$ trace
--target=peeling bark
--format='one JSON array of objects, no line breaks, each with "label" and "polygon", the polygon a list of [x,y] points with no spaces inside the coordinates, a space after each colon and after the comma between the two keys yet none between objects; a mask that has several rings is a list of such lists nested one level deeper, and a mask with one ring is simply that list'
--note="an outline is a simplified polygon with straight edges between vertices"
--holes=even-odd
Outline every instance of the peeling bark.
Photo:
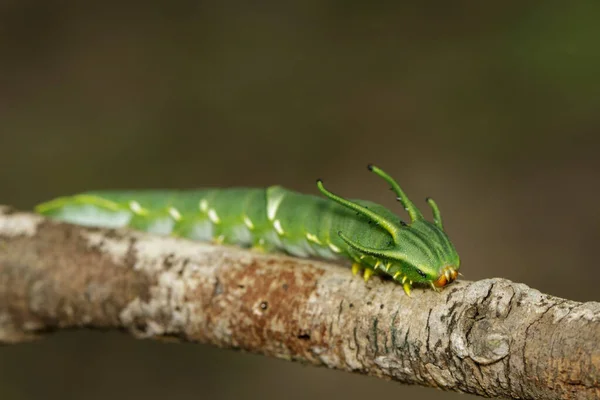
[{"label": "peeling bark", "polygon": [[140,338],[169,339],[205,343],[380,377],[397,381],[486,396],[531,399],[600,399],[600,302],[581,303],[550,296],[520,284],[501,279],[456,282],[441,293],[416,289],[409,299],[398,284],[375,277],[367,283],[340,266],[279,255],[265,255],[239,249],[129,231],[86,228],[46,220],[39,216],[0,207],[0,343],[16,343],[37,338],[48,332],[68,328],[123,329]]}]

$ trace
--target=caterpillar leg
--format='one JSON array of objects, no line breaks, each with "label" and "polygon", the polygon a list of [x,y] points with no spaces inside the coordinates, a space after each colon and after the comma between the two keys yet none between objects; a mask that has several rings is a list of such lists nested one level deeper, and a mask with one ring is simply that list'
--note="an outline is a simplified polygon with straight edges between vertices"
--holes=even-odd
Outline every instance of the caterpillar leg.
[{"label": "caterpillar leg", "polygon": [[220,245],[225,243],[225,236],[223,235],[219,235],[212,239],[212,243]]},{"label": "caterpillar leg", "polygon": [[363,278],[366,283],[374,273],[374,270],[369,267],[366,267],[355,261],[352,265],[352,271],[353,275],[357,275],[361,273],[362,271]]},{"label": "caterpillar leg", "polygon": [[401,272],[397,272],[393,275],[393,279],[398,282],[402,282],[403,289],[408,296],[411,297],[412,281],[408,280],[406,276],[402,276]]},{"label": "caterpillar leg", "polygon": [[411,289],[412,287],[409,282],[405,282],[403,285],[403,288],[406,294],[410,297],[411,297]]},{"label": "caterpillar leg", "polygon": [[372,275],[376,273],[378,269],[383,271],[387,271],[382,262],[378,261],[377,261],[373,267],[367,267],[365,270],[363,275],[365,282],[369,280]]}]

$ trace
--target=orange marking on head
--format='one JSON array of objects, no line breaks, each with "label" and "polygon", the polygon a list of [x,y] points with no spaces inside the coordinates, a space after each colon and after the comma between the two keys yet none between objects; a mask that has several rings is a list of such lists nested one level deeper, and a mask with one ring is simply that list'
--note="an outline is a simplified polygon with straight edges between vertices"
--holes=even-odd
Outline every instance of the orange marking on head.
[{"label": "orange marking on head", "polygon": [[443,287],[453,282],[457,278],[458,274],[458,273],[454,268],[450,267],[445,267],[437,280],[433,282],[434,286],[439,287]]},{"label": "orange marking on head", "polygon": [[434,285],[437,287],[444,287],[447,283],[446,277],[443,273],[435,282],[434,280]]}]

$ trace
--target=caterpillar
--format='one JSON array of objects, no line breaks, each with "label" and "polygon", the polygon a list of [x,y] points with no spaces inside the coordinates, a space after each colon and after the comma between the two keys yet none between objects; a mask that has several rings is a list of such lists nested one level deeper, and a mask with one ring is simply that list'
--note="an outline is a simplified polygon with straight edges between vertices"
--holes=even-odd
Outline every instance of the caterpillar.
[{"label": "caterpillar", "polygon": [[114,228],[125,227],[153,233],[260,249],[268,252],[281,251],[297,257],[315,257],[325,259],[348,259],[352,261],[352,273],[357,274],[361,272],[366,282],[374,274],[388,276],[401,285],[409,297],[414,284],[425,284],[437,291],[457,279],[460,259],[454,246],[445,232],[439,208],[432,198],[425,199],[433,212],[433,222],[427,221],[419,210],[409,199],[394,179],[378,167],[369,164],[368,169],[387,182],[410,217],[410,222],[405,222],[388,209],[371,201],[346,199],[326,190],[322,180],[317,180],[317,187],[325,198],[295,192],[279,186],[271,186],[265,189],[241,188],[188,190],[93,191],[55,199],[37,206],[35,211],[48,217],[80,225]]}]

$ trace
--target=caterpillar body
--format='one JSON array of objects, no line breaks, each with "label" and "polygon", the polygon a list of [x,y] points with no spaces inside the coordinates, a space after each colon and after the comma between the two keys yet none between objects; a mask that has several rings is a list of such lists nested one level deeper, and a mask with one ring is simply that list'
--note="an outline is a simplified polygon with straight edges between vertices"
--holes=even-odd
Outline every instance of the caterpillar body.
[{"label": "caterpillar body", "polygon": [[49,217],[80,225],[116,228],[127,227],[157,234],[172,235],[198,240],[257,248],[267,251],[282,251],[298,257],[316,257],[326,259],[346,258],[353,261],[352,270],[355,274],[362,270],[366,281],[375,273],[388,276],[401,284],[409,296],[414,283],[430,285],[436,291],[457,279],[460,260],[454,246],[445,232],[438,207],[432,199],[426,199],[433,211],[434,223],[427,221],[394,180],[381,169],[369,164],[369,169],[386,180],[411,218],[407,224],[391,211],[381,205],[365,200],[349,200],[330,193],[319,179],[316,185],[325,198],[298,193],[276,185],[264,189],[242,188],[175,191],[171,190],[107,191],[89,192],[55,199],[37,206],[36,211]]}]

